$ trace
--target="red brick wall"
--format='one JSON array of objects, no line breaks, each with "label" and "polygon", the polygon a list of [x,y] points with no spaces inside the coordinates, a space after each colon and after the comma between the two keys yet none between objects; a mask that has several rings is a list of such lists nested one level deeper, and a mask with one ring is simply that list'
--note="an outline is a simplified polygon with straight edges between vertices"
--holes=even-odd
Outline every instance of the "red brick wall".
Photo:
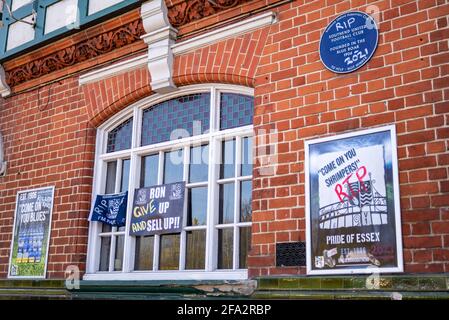
[{"label": "red brick wall", "polygon": [[[236,38],[223,41],[176,58],[174,65],[174,81],[179,86],[196,83],[213,82],[233,83],[255,88],[255,129],[276,129],[278,141],[278,168],[275,176],[261,176],[257,164],[254,173],[253,244],[249,260],[250,276],[305,273],[305,268],[275,268],[275,242],[305,241],[304,177],[304,139],[381,125],[395,123],[397,128],[405,266],[407,272],[449,272],[449,185],[448,181],[449,63],[447,16],[449,12],[447,1],[369,1],[379,6],[381,23],[379,48],[370,62],[358,71],[345,75],[336,75],[326,70],[319,60],[318,45],[321,33],[327,24],[338,14],[351,9],[364,11],[367,1],[323,1],[296,1],[274,9],[279,13],[279,23]],[[52,278],[61,278],[67,264],[78,264],[84,271],[87,246],[87,219],[90,207],[95,137],[95,127],[130,104],[152,93],[148,71],[142,68],[79,88],[77,76],[2,100],[0,107],[0,130],[4,135],[8,165],[8,175],[0,179],[0,278],[6,277],[16,195],[18,190],[50,185],[56,185],[48,274]]]},{"label": "red brick wall", "polygon": [[[404,0],[378,1],[353,0],[349,1],[296,1],[278,8],[280,22],[271,28],[256,75],[255,93],[256,97],[255,129],[277,128],[278,134],[278,171],[275,177],[256,176],[254,180],[253,246],[249,260],[250,276],[305,273],[305,268],[275,268],[275,243],[305,240],[304,153],[304,139],[389,124],[397,125],[405,272],[449,272],[449,189],[448,174],[449,156],[448,151],[449,125],[449,78],[448,25],[449,3],[443,0],[408,1]],[[365,11],[367,4],[379,6],[380,12],[380,34],[379,47],[370,62],[358,71],[345,75],[338,75],[326,70],[320,61],[318,49],[321,32],[336,15],[349,10]]]},{"label": "red brick wall", "polygon": [[66,264],[77,264],[84,268],[87,245],[86,235],[88,224],[86,218],[90,205],[95,134],[95,130],[89,125],[84,97],[76,79],[72,78],[3,100],[0,109],[0,130],[4,136],[6,159],[8,163],[7,176],[0,178],[0,278],[6,278],[9,260],[16,195],[18,190],[55,185],[55,194],[49,254],[48,277],[63,277]]}]

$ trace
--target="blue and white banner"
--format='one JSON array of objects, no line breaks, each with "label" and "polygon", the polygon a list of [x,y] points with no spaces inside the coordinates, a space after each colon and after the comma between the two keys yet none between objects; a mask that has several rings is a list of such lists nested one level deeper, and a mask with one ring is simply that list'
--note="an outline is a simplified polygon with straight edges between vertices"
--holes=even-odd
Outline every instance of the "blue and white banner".
[{"label": "blue and white banner", "polygon": [[120,227],[125,226],[126,222],[126,208],[127,204],[128,192],[127,191],[122,193],[116,194],[101,195],[97,195],[96,200],[89,219],[91,221],[97,221],[114,226]]}]

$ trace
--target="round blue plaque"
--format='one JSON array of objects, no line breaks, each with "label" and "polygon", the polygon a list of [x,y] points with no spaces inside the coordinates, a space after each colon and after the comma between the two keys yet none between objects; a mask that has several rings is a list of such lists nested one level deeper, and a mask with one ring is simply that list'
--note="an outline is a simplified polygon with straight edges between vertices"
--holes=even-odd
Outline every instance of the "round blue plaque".
[{"label": "round blue plaque", "polygon": [[377,25],[372,17],[366,13],[355,11],[357,12],[348,12],[339,16],[330,23],[325,30],[321,38],[320,45],[320,58],[326,68],[335,73],[348,73],[358,69],[367,63],[373,55],[377,47],[379,34]]}]

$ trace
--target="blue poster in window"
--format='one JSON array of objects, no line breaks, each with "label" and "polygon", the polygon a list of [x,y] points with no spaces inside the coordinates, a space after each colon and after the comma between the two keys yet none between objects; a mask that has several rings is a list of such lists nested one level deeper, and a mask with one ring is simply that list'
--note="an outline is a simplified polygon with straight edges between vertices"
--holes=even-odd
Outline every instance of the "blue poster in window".
[{"label": "blue poster in window", "polygon": [[322,35],[320,43],[320,58],[326,68],[335,73],[348,73],[357,70],[367,63],[373,55],[378,45],[378,28],[373,18],[368,14],[361,12],[349,12],[339,16],[329,24]]},{"label": "blue poster in window", "polygon": [[135,191],[133,207],[131,219],[130,236],[142,236],[158,234],[165,234],[178,233],[182,231],[182,220],[184,209],[185,182],[176,182],[167,184],[137,189]]},{"label": "blue poster in window", "polygon": [[95,203],[89,221],[98,221],[113,226],[120,227],[126,225],[126,209],[127,205],[128,191],[122,193],[116,194],[101,195],[97,195]]}]

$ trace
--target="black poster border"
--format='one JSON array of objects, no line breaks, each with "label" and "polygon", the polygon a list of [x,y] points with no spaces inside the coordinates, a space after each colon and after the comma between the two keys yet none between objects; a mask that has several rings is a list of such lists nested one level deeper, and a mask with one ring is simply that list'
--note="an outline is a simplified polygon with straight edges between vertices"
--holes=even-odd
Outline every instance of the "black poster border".
[{"label": "black poster border", "polygon": [[[305,189],[306,221],[306,231],[307,247],[306,251],[307,261],[307,274],[312,275],[328,275],[361,274],[394,273],[404,271],[403,262],[403,255],[400,202],[397,151],[396,131],[395,124],[381,127],[340,134],[328,137],[308,140],[305,141]],[[394,212],[394,223],[393,228],[395,231],[394,237],[395,241],[395,265],[383,267],[368,263],[367,266],[357,267],[350,265],[336,268],[331,266],[331,262],[323,267],[319,268],[313,264],[313,240],[317,238],[317,222],[313,223],[312,214],[312,210],[315,210],[312,205],[312,198],[318,198],[318,195],[312,195],[311,193],[315,188],[310,187],[313,181],[311,169],[313,166],[311,159],[311,146],[314,146],[340,140],[352,139],[363,136],[367,136],[381,133],[388,133],[390,145],[391,163],[392,192],[393,198],[389,204],[393,206]],[[364,148],[363,144],[357,147]],[[329,153],[331,151],[320,153],[321,154]]]}]

